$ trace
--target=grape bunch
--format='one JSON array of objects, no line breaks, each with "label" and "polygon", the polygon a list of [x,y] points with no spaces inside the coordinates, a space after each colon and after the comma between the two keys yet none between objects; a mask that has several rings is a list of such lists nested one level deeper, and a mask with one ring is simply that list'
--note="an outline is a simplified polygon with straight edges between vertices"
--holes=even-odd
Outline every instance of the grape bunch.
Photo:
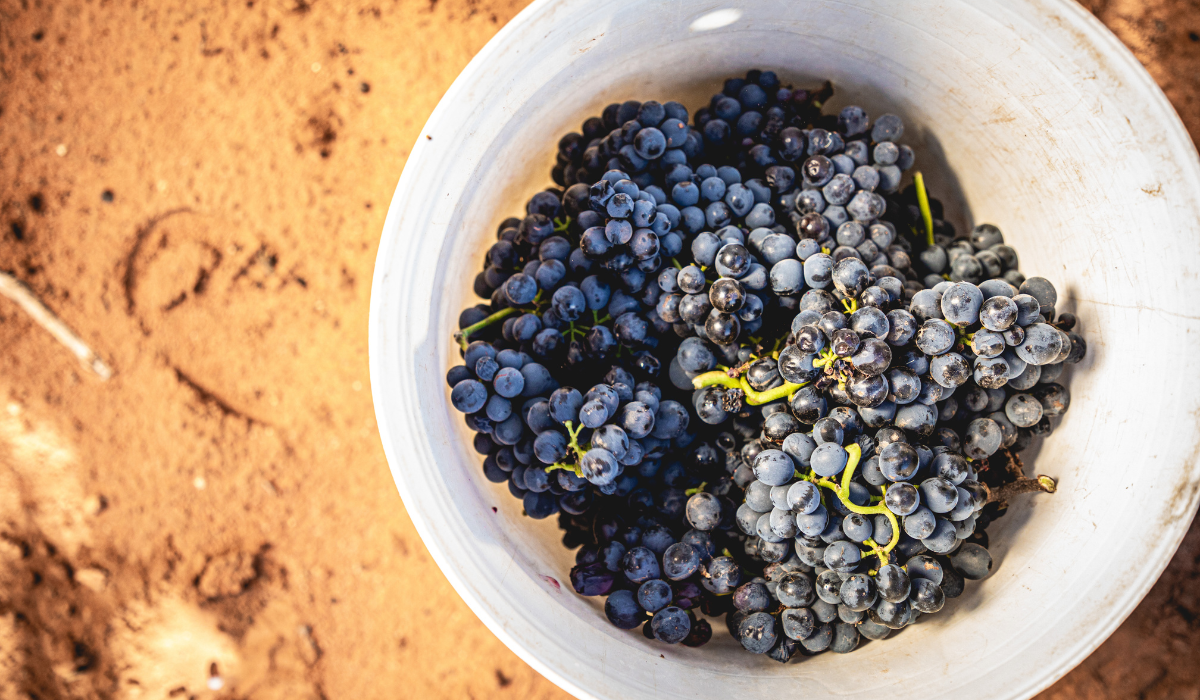
[{"label": "grape bunch", "polygon": [[[877,640],[916,620],[916,614],[939,612],[947,597],[941,563],[924,553],[948,555],[957,550],[958,568],[966,578],[983,578],[991,564],[985,548],[965,542],[973,533],[988,496],[968,461],[950,445],[911,444],[904,430],[890,425],[871,434],[852,408],[840,407],[814,424],[811,432],[791,431],[777,444],[765,435],[741,449],[742,463],[754,465],[740,480],[746,481],[745,497],[736,514],[738,528],[756,540],[753,546],[764,561],[779,562],[791,554],[785,578],[763,584],[770,597],[766,609],[784,608],[777,630],[774,621],[759,616],[753,636],[741,629],[744,619],[728,623],[749,651],[764,653],[756,638],[785,636],[809,652],[853,650],[861,635]],[[953,572],[945,582],[958,588],[949,594],[961,592],[962,580]],[[952,442],[952,431],[947,430],[943,440]],[[863,462],[864,451],[873,455]],[[748,614],[764,610],[739,610]]]},{"label": "grape bunch", "polygon": [[602,597],[604,615],[619,629],[641,629],[647,639],[698,647],[709,640],[717,617],[746,650],[781,662],[826,651],[847,653],[934,614],[992,569],[986,529],[1018,494],[1055,491],[1053,478],[1027,476],[1019,453],[1051,432],[1070,404],[1065,369],[1085,358],[1087,346],[1049,279],[1025,276],[999,228],[983,223],[961,236],[926,190],[896,114],[875,118],[855,105],[824,115],[833,87],[793,88],[769,71],[731,79],[693,116],[679,102],[615,102],[559,140],[551,187],[528,200],[523,217],[503,220],[473,285],[483,302],[462,312],[457,337],[463,362],[447,371],[451,405],[464,414],[488,480],[506,485],[532,519],[557,516],[565,547],[578,548],[569,579],[579,595]]}]

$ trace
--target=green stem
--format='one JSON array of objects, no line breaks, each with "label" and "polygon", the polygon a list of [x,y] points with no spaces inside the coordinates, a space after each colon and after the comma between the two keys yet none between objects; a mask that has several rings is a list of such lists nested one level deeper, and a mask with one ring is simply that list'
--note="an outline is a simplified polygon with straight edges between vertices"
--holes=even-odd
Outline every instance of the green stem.
[{"label": "green stem", "polygon": [[870,548],[862,553],[864,557],[877,556],[881,566],[887,565],[890,553],[899,541],[899,524],[894,514],[883,504],[872,506],[860,506],[849,500],[849,487],[856,469],[861,459],[861,448],[856,444],[851,444],[845,448],[849,456],[846,467],[843,472],[840,486],[827,478],[808,477],[812,482],[833,492],[847,509],[852,512],[864,515],[884,514],[888,519],[892,527],[892,536],[888,544],[882,547],[870,539],[865,542]]},{"label": "green stem", "polygon": [[581,338],[585,336],[590,327],[581,325],[578,328],[574,322],[570,322],[567,330],[563,334],[569,341],[573,341],[577,339],[577,337]]},{"label": "green stem", "polygon": [[555,219],[553,221],[555,233],[561,233],[567,230],[572,220],[570,216],[566,216],[563,220]]},{"label": "green stem", "polygon": [[510,307],[494,313],[482,320],[465,328],[454,334],[454,337],[458,342],[462,350],[465,352],[470,342],[468,337],[473,333],[501,321],[521,310],[516,307]]},{"label": "green stem", "polygon": [[[780,386],[761,392],[754,392],[754,397],[747,391],[747,402],[751,405],[763,405],[784,398],[790,398],[791,395],[808,383],[801,384],[786,382]],[[743,386],[743,392],[750,388],[743,376],[742,381]]]},{"label": "green stem", "polygon": [[852,443],[846,449],[848,456],[847,465],[843,471],[839,496],[845,494],[848,498],[849,492],[849,488],[855,471],[861,458],[861,448],[858,444]]},{"label": "green stem", "polygon": [[555,463],[548,466],[546,470],[551,471],[556,469],[560,469],[572,471],[578,476],[582,477],[582,459],[584,455],[590,448],[590,444],[581,446],[578,442],[578,437],[585,426],[581,424],[576,428],[573,429],[573,421],[566,421],[564,424],[569,436],[568,448],[575,454],[576,460],[576,464],[560,463]]},{"label": "green stem", "polygon": [[818,359],[814,360],[812,364],[814,367],[827,368],[831,367],[834,362],[839,358],[830,347],[826,347],[818,353]]},{"label": "green stem", "polygon": [[[515,313],[526,311],[518,307],[510,307],[494,313],[484,319],[461,330],[455,333],[453,337],[459,344],[462,350],[465,352],[470,342],[469,337],[471,334],[502,320]],[[539,303],[543,295],[543,291],[539,290],[531,303],[536,307]]]},{"label": "green stem", "polygon": [[711,371],[699,375],[692,380],[693,388],[699,389],[709,386],[717,385],[732,389],[740,389],[741,387],[738,378],[729,377],[725,372],[719,371]]},{"label": "green stem", "polygon": [[931,247],[935,245],[933,231],[933,224],[931,211],[922,173],[918,171],[914,173],[913,180],[917,196],[918,204],[925,230],[927,245]]},{"label": "green stem", "polygon": [[745,395],[745,400],[748,405],[763,405],[787,397],[808,383],[800,384],[786,382],[781,386],[761,392],[755,391],[743,377],[734,378],[722,371],[712,371],[698,375],[692,381],[694,389],[717,385],[731,389],[740,389]]},{"label": "green stem", "polygon": [[835,354],[831,348],[827,347],[818,354],[818,359],[813,362],[813,366],[823,368],[828,375],[836,377],[839,383],[839,387],[843,390],[845,389],[845,383],[850,378],[846,371],[838,371],[835,365],[836,361],[843,359]]},{"label": "green stem", "polygon": [[590,444],[582,447],[578,442],[578,437],[585,427],[581,422],[578,427],[573,429],[573,421],[566,421],[564,424],[569,435],[569,441],[568,448],[575,452],[577,460],[581,461],[587,450],[590,449]]}]

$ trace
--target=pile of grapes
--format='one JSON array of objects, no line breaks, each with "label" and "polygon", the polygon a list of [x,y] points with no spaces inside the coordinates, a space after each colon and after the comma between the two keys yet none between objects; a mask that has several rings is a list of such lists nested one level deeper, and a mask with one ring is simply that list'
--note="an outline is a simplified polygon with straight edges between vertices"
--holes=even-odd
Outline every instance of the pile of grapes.
[{"label": "pile of grapes", "polygon": [[1046,278],[1025,277],[998,227],[984,224],[961,236],[926,191],[911,148],[901,143],[905,126],[895,114],[871,120],[859,106],[821,114],[833,87],[785,88],[772,72],[750,71],[692,115],[677,101],[613,104],[559,141],[552,187],[530,198],[523,217],[503,221],[473,288],[486,301],[462,312],[459,322],[463,363],[448,371],[451,404],[465,415],[489,481],[506,484],[531,519],[558,515],[565,546],[578,549],[569,581],[581,596],[605,596],[604,611],[611,623],[665,643],[700,646],[712,637],[711,619],[721,617],[746,650],[783,662],[828,650],[846,653],[933,614],[992,568],[986,528],[1018,493],[1055,490],[1053,478],[1026,476],[1019,455],[1034,437],[1048,434],[1071,400],[1059,377],[1087,351],[1071,313],[1056,314],[1057,291]]}]

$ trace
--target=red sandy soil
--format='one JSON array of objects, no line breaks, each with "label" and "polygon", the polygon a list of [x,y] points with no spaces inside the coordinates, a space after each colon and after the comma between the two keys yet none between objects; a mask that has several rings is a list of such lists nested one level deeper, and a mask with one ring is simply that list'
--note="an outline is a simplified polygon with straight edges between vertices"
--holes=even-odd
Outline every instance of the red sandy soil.
[{"label": "red sandy soil", "polygon": [[[418,539],[393,486],[377,436],[368,384],[366,329],[371,271],[386,208],[406,156],[428,114],[465,63],[524,4],[458,0],[365,4],[346,9],[325,0],[115,3],[0,0],[0,266],[26,283],[117,370],[112,380],[101,383],[14,305],[0,299],[0,698],[535,698],[566,697],[491,636],[451,589]],[[1200,530],[1195,526],[1164,576],[1136,612],[1102,648],[1044,696],[1050,698],[1200,698]],[[1170,96],[1195,138],[1200,132],[1200,14],[1196,1],[1093,1],[1091,8],[1131,47]]]}]

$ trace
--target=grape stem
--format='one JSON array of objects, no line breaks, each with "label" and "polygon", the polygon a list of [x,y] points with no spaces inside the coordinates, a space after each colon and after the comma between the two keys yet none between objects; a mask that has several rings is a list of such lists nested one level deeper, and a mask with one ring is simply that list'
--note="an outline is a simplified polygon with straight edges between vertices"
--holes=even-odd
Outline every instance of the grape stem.
[{"label": "grape stem", "polygon": [[562,334],[570,341],[575,341],[577,336],[583,338],[591,327],[582,325],[577,327],[575,322],[569,322],[567,330]]},{"label": "grape stem", "polygon": [[545,471],[551,471],[556,469],[560,469],[572,471],[579,477],[583,477],[581,464],[583,456],[591,447],[590,443],[586,445],[581,446],[578,441],[578,437],[585,426],[581,423],[577,428],[573,428],[573,421],[566,421],[564,425],[568,433],[569,437],[568,449],[574,453],[576,458],[576,464],[561,463],[557,462],[547,467]]},{"label": "grape stem", "polygon": [[[1002,507],[1007,507],[1007,502],[1011,497],[1022,494],[1039,492],[1052,493],[1057,492],[1057,481],[1051,477],[1039,474],[1036,478],[1028,478],[1024,476],[1024,466],[1020,456],[1006,448],[992,457],[996,458],[1004,457],[1004,468],[1008,477],[1013,480],[995,488],[984,485],[988,494],[987,502],[996,502]],[[992,458],[985,462],[991,467]]]},{"label": "grape stem", "polygon": [[[472,334],[496,323],[514,314],[525,310],[518,307],[508,307],[492,314],[478,322],[460,330],[453,335],[454,339],[458,342],[463,352],[465,352],[470,342],[469,337]],[[542,293],[540,289],[531,303],[535,306],[541,301]]]},{"label": "grape stem", "polygon": [[748,383],[744,377],[731,377],[726,372],[718,371],[711,371],[699,375],[692,380],[693,388],[699,389],[709,386],[717,385],[730,389],[740,389],[744,394],[747,405],[763,405],[787,397],[809,383],[800,384],[787,382],[780,386],[760,392],[753,389]]},{"label": "grape stem", "polygon": [[849,377],[847,372],[838,369],[835,364],[839,360],[843,359],[835,354],[830,347],[826,347],[818,355],[818,359],[812,362],[814,367],[824,368],[826,373],[837,378],[840,390],[845,390],[845,384]]},{"label": "grape stem", "polygon": [[463,329],[455,333],[454,337],[458,342],[462,350],[466,351],[470,342],[468,337],[472,334],[505,319],[521,309],[514,307],[508,307],[492,314],[482,320]]},{"label": "grape stem", "polygon": [[818,359],[813,361],[813,366],[828,369],[832,369],[835,362],[841,358],[835,354],[832,348],[827,347],[821,350],[818,354]]},{"label": "grape stem", "polygon": [[749,369],[749,367],[758,359],[753,356],[750,359],[734,367],[723,370],[726,374],[732,378],[736,378],[740,376]]},{"label": "grape stem", "polygon": [[585,427],[581,422],[578,427],[573,429],[573,421],[566,421],[564,424],[569,436],[569,441],[568,448],[574,452],[578,461],[581,461],[585,453],[591,447],[590,444],[582,447],[578,442],[578,437]]},{"label": "grape stem", "polygon": [[[851,444],[845,448],[849,456],[839,484],[826,477],[818,477],[814,474],[801,477],[833,492],[849,511],[864,515],[884,514],[888,519],[892,528],[892,536],[887,545],[882,547],[871,538],[864,542],[870,549],[861,553],[863,557],[878,556],[880,567],[888,565],[889,555],[899,541],[899,524],[894,514],[883,504],[872,506],[859,506],[850,500],[850,484],[861,458],[861,448],[856,444]],[[875,576],[877,569],[869,573]]]},{"label": "grape stem", "polygon": [[557,218],[553,220],[554,228],[554,233],[561,233],[567,230],[572,220],[570,216],[566,216],[561,220]]},{"label": "grape stem", "polygon": [[988,494],[987,503],[998,502],[1002,507],[1006,507],[1008,499],[1014,496],[1026,493],[1042,492],[1049,493],[1055,493],[1057,489],[1057,482],[1051,477],[1044,475],[1040,475],[1035,478],[1022,477],[1015,481],[1006,484],[993,490],[985,484]]},{"label": "grape stem", "polygon": [[915,188],[920,212],[925,231],[926,241],[927,245],[931,247],[935,245],[934,239],[932,215],[922,173],[916,170],[913,177],[913,183]]}]

